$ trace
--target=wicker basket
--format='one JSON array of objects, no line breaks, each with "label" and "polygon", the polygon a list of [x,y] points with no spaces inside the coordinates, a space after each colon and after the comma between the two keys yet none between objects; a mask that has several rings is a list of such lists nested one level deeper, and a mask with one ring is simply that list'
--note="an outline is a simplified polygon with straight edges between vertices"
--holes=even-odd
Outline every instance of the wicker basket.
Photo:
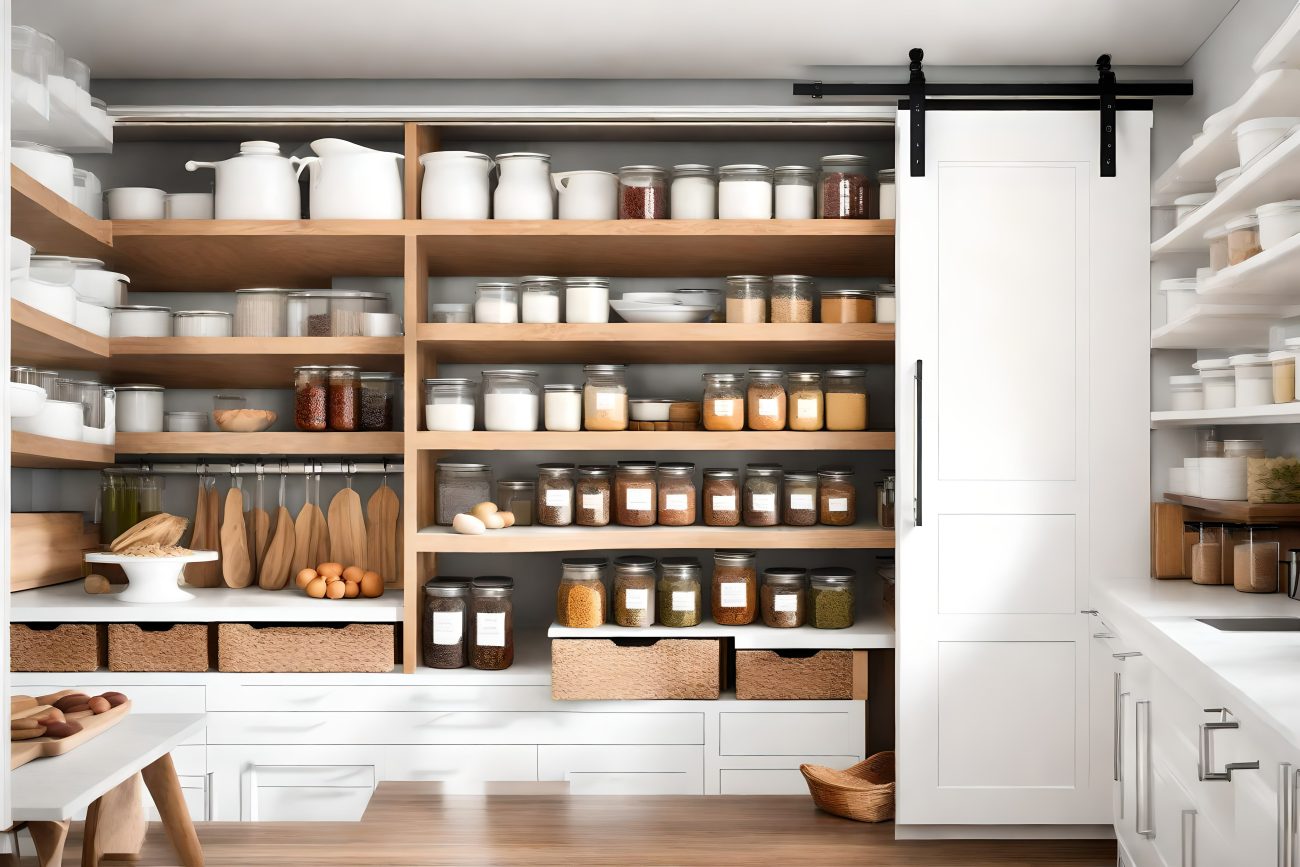
[{"label": "wicker basket", "polygon": [[895,768],[893,751],[884,751],[876,754],[845,770],[837,770],[818,765],[802,764],[800,768],[816,806],[829,813],[862,822],[878,822],[892,820],[894,816],[895,788]]}]

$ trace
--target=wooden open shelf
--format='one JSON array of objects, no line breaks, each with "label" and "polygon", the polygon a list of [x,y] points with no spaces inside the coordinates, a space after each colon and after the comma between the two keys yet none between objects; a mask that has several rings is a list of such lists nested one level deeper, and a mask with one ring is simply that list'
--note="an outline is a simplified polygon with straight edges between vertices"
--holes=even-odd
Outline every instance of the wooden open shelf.
[{"label": "wooden open shelf", "polygon": [[223,455],[240,456],[297,455],[314,456],[337,455],[395,455],[403,453],[403,436],[401,432],[368,432],[356,433],[334,432],[285,432],[270,431],[258,433],[200,432],[196,433],[118,433],[116,437],[116,454],[121,455]]},{"label": "wooden open shelf", "polygon": [[11,164],[11,234],[33,245],[38,253],[97,258],[106,258],[111,252],[113,228],[110,222],[93,218],[37,181],[17,167]]},{"label": "wooden open shelf", "polygon": [[894,363],[895,326],[891,324],[762,324],[708,323],[670,324],[422,324],[416,327],[420,347],[439,363],[478,362],[541,363],[590,362],[596,359],[613,363],[735,363],[738,358],[750,363],[798,362],[823,364]]},{"label": "wooden open shelf", "polygon": [[109,340],[104,338],[15,300],[11,302],[11,360],[16,364],[53,368],[105,372],[109,365]]},{"label": "wooden open shelf", "polygon": [[1300,504],[1253,504],[1246,501],[1236,501],[1216,500],[1177,494],[1165,493],[1165,501],[1180,504],[1194,512],[1188,515],[1189,520],[1218,521],[1233,523],[1300,523]]},{"label": "wooden open shelf", "polygon": [[358,366],[367,371],[401,372],[404,347],[403,338],[345,337],[305,337],[265,338],[243,337],[173,337],[169,338],[118,338],[110,342],[112,376],[116,382],[143,381],[178,388],[222,387],[287,389],[293,387],[295,366],[312,364],[342,364]]},{"label": "wooden open shelf", "polygon": [[707,431],[527,432],[439,432],[421,431],[408,436],[407,443],[418,449],[436,451],[723,451],[893,451],[896,435],[891,431],[842,432],[752,431],[726,432]]},{"label": "wooden open shelf", "polygon": [[655,526],[642,528],[610,526],[600,528],[580,527],[559,528],[538,526],[518,527],[492,531],[477,536],[456,534],[448,527],[425,527],[416,534],[415,545],[418,552],[453,553],[516,553],[621,549],[632,550],[705,548],[804,549],[893,549],[895,544],[895,534],[872,523],[861,523],[852,527],[714,527],[699,525],[684,527]]},{"label": "wooden open shelf", "polygon": [[110,446],[46,437],[13,430],[11,437],[11,463],[12,467],[33,468],[72,469],[82,468],[93,469],[112,465],[114,461],[114,448]]}]

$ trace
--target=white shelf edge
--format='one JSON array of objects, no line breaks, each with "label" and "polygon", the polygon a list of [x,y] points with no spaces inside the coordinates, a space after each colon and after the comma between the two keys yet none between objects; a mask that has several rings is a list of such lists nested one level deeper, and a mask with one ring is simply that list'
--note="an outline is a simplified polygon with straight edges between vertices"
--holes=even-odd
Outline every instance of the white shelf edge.
[{"label": "white shelf edge", "polygon": [[1257,75],[1276,68],[1290,68],[1300,64],[1300,4],[1292,9],[1285,20],[1259,50],[1252,62],[1252,69]]},{"label": "white shelf edge", "polygon": [[1188,411],[1152,411],[1151,416],[1151,425],[1153,429],[1221,425],[1278,424],[1300,424],[1300,401],[1282,404],[1224,409]]},{"label": "white shelf edge", "polygon": [[[1211,303],[1285,303],[1279,299],[1288,299],[1291,304],[1300,304],[1300,233],[1236,265],[1224,268],[1198,286],[1197,295]],[[1268,277],[1278,271],[1277,283],[1283,287],[1280,291],[1251,291],[1251,286]]]},{"label": "white shelf edge", "polygon": [[747,625],[733,626],[720,625],[709,620],[692,627],[671,627],[660,625],[645,627],[623,627],[610,623],[594,628],[569,628],[553,623],[548,630],[548,637],[554,639],[677,638],[689,639],[734,638],[736,650],[781,649],[886,649],[896,647],[896,637],[893,625],[882,612],[872,611],[859,616],[854,625],[845,629],[817,629],[809,625],[787,629],[768,627],[759,622]]}]

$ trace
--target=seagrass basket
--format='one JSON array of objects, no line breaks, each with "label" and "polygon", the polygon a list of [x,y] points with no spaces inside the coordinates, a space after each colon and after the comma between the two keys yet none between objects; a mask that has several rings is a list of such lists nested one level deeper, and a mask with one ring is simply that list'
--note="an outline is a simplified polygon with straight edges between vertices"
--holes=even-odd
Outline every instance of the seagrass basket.
[{"label": "seagrass basket", "polygon": [[862,822],[878,822],[892,820],[894,816],[895,786],[895,757],[893,751],[884,751],[871,756],[850,768],[839,770],[817,765],[803,764],[800,768],[816,806],[829,813]]}]

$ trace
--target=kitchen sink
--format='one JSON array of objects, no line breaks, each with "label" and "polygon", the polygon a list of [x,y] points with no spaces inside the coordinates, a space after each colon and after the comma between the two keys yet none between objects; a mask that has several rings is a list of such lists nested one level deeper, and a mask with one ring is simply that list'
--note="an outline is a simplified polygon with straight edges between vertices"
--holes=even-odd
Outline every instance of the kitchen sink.
[{"label": "kitchen sink", "polygon": [[1200,622],[1219,630],[1233,632],[1279,632],[1300,631],[1300,616],[1275,616],[1273,617],[1240,617],[1196,618]]}]

